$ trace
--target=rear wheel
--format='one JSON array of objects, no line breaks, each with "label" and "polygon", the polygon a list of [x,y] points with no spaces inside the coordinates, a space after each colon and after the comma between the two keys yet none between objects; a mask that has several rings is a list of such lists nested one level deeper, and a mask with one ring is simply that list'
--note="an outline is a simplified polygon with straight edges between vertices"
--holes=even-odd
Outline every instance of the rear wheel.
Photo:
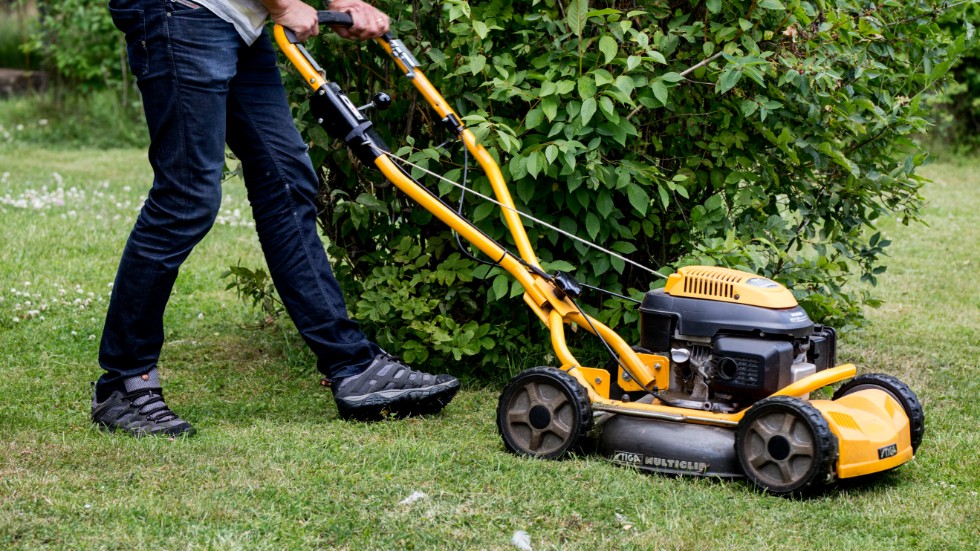
[{"label": "rear wheel", "polygon": [[922,406],[915,393],[904,383],[894,376],[877,373],[859,375],[842,385],[833,395],[831,399],[836,400],[842,397],[862,390],[873,389],[886,392],[901,405],[910,422],[910,434],[913,453],[917,451],[923,437],[925,426],[925,418]]},{"label": "rear wheel", "polygon": [[548,367],[537,367],[525,371],[516,376],[505,388],[498,401],[497,416],[498,429],[507,449],[513,453],[547,459],[558,458],[584,441],[593,424],[591,405],[586,391],[575,378],[563,371]]},{"label": "rear wheel", "polygon": [[737,426],[735,443],[736,453],[743,470],[747,476],[757,487],[775,495],[798,494],[809,488],[829,482],[833,477],[832,470],[837,457],[837,440],[819,411],[807,402],[798,398],[786,396],[772,396],[756,403],[746,414]]}]

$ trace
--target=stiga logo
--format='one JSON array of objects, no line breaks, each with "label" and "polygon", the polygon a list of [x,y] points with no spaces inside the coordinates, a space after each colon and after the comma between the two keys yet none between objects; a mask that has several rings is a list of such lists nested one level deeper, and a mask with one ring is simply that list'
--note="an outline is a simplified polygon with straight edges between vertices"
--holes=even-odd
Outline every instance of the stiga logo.
[{"label": "stiga logo", "polygon": [[617,451],[612,458],[614,462],[632,465],[641,465],[643,461],[643,456],[640,454],[631,452]]},{"label": "stiga logo", "polygon": [[892,444],[878,449],[878,455],[880,460],[892,457],[897,455],[897,444]]}]

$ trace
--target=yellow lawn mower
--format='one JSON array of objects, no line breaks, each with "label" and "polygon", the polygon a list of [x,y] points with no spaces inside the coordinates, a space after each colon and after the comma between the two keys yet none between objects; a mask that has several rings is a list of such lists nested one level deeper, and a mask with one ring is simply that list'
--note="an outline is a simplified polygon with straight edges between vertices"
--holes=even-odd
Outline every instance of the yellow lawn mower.
[{"label": "yellow lawn mower", "polygon": [[[449,182],[498,205],[518,251],[506,250],[410,175],[409,162],[395,156],[375,131],[363,108],[356,107],[338,85],[327,80],[322,70],[289,30],[277,25],[273,30],[279,46],[312,89],[310,111],[329,135],[344,142],[360,160],[377,168],[392,183],[513,276],[524,288],[523,300],[549,330],[559,367],[534,367],[515,376],[500,394],[496,423],[506,448],[513,453],[547,459],[557,458],[590,442],[615,463],[653,472],[728,478],[744,477],[771,494],[797,494],[835,481],[891,470],[911,460],[922,440],[925,413],[915,394],[901,381],[885,373],[856,376],[854,364],[836,365],[836,331],[813,323],[785,286],[755,274],[715,267],[686,267],[669,276],[664,288],[648,292],[639,303],[641,342],[630,345],[613,330],[584,312],[577,301],[583,287],[569,274],[542,270],[529,242],[521,217],[565,233],[517,210],[497,164],[422,72],[418,62],[401,41],[389,33],[377,41],[440,117],[443,124],[484,169],[496,198],[486,197],[455,182]],[[566,346],[565,327],[573,323],[598,337],[615,359],[613,367],[584,367]],[[322,25],[351,25],[350,17],[342,12],[319,12]],[[830,399],[809,399],[810,392],[844,381]],[[657,275],[654,271],[618,257]]]}]

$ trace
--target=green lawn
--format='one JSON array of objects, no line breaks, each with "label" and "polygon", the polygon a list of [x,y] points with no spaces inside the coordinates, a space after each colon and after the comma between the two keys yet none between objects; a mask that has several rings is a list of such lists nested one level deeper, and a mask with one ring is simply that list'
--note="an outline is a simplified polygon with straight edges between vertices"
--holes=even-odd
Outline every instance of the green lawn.
[{"label": "green lawn", "polygon": [[0,143],[0,548],[347,548],[352,549],[435,548],[513,549],[514,531],[527,531],[533,549],[978,548],[980,482],[977,363],[980,320],[980,177],[976,160],[934,164],[924,172],[936,181],[926,188],[928,226],[905,227],[888,220],[881,227],[893,242],[889,270],[879,279],[885,306],[870,313],[871,327],[846,336],[838,359],[899,376],[917,391],[925,404],[928,426],[919,455],[912,463],[870,482],[844,485],[812,500],[796,501],[761,495],[745,483],[642,475],[591,457],[552,462],[519,459],[504,452],[493,422],[498,389],[467,386],[444,414],[431,418],[364,424],[339,420],[329,393],[319,386],[312,362],[287,322],[263,331],[244,328],[256,319],[219,277],[229,264],[259,265],[261,257],[240,183],[229,181],[221,220],[184,266],[167,313],[167,339],[160,365],[169,403],[200,430],[192,439],[132,438],[101,433],[89,426],[90,383],[101,373],[96,363],[98,339],[118,256],[151,177],[142,151],[54,151]]}]

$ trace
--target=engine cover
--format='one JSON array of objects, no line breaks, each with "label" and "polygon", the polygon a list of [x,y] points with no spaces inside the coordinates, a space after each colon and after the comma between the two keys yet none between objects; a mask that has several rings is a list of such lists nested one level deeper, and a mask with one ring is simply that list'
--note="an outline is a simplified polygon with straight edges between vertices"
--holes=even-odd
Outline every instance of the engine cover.
[{"label": "engine cover", "polygon": [[786,337],[804,339],[811,335],[814,325],[804,310],[799,306],[777,309],[704,299],[677,297],[666,294],[662,289],[646,293],[639,309],[641,313],[640,326],[642,347],[655,352],[669,351],[671,339],[678,335],[690,337],[712,338],[720,334],[740,334],[748,336],[778,335]]},{"label": "engine cover", "polygon": [[714,376],[709,386],[713,392],[722,392],[738,396],[743,400],[756,401],[770,395],[789,383],[790,367],[793,363],[793,343],[784,341],[726,337],[715,339],[713,352],[715,365]]}]

